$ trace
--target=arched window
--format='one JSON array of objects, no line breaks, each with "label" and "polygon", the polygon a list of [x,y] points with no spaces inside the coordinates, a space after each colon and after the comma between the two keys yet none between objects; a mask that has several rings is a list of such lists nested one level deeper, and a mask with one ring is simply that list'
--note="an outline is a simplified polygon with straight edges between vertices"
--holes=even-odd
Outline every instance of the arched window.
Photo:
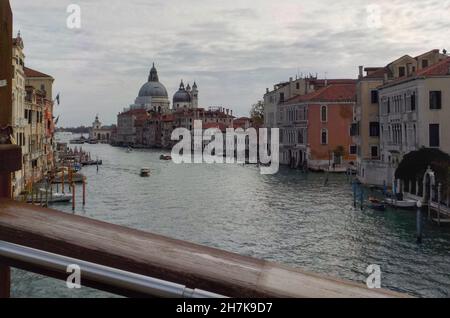
[{"label": "arched window", "polygon": [[323,145],[327,145],[328,143],[328,130],[326,129],[322,129],[321,132],[321,144]]},{"label": "arched window", "polygon": [[327,122],[328,120],[327,106],[321,106],[321,121],[323,122]]}]

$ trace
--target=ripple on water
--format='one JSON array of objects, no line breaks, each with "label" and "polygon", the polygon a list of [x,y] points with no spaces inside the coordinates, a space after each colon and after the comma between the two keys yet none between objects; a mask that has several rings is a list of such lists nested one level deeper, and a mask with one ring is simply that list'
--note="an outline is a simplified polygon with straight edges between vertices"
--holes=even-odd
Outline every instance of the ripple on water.
[{"label": "ripple on water", "polygon": [[[210,246],[242,254],[299,267],[307,270],[364,283],[368,264],[379,264],[382,268],[382,287],[426,297],[448,297],[450,288],[450,253],[448,247],[450,236],[448,228],[439,228],[426,223],[424,243],[420,248],[415,243],[415,214],[411,212],[389,210],[384,213],[368,210],[362,211],[353,208],[352,191],[345,176],[330,175],[328,186],[324,186],[325,174],[304,174],[283,168],[277,175],[261,175],[256,166],[212,165],[179,165],[159,160],[160,151],[138,151],[128,154],[122,149],[101,145],[85,145],[84,148],[105,161],[97,173],[96,167],[87,167],[82,171],[88,178],[88,201],[84,211],[76,210],[78,214],[109,222]],[[58,282],[28,273],[13,271],[13,294],[20,297],[31,296],[91,297],[112,296],[87,289],[71,294]],[[139,178],[139,169],[146,166],[152,169],[151,178]],[[57,206],[61,210],[70,212],[70,206]]]}]

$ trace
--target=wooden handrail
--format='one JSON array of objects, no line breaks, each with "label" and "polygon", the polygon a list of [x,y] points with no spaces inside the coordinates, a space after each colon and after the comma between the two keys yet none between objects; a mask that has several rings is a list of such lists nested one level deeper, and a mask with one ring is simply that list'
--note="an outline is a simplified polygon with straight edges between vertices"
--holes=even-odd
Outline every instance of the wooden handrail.
[{"label": "wooden handrail", "polygon": [[232,297],[321,297],[364,297],[405,297],[405,295],[386,290],[370,290],[362,285],[325,277],[269,262],[190,243],[78,216],[39,207],[2,199],[0,203],[0,240],[123,270],[185,285],[190,288],[197,288]]}]

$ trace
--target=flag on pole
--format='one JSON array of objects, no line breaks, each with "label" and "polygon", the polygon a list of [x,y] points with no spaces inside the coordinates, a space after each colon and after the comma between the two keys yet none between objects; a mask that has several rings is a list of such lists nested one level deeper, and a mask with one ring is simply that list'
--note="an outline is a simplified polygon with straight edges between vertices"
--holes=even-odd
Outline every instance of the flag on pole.
[{"label": "flag on pole", "polygon": [[57,104],[60,105],[60,93],[58,93],[56,97]]},{"label": "flag on pole", "polygon": [[54,124],[56,126],[59,120],[60,116],[58,116],[55,121]]}]

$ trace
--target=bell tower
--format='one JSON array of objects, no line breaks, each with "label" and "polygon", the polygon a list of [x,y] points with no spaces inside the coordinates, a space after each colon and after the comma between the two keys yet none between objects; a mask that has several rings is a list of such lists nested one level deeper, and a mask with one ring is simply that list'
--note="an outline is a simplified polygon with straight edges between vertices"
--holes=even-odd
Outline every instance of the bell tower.
[{"label": "bell tower", "polygon": [[196,109],[197,107],[198,109],[198,93],[199,95],[198,87],[195,81],[192,87],[191,93],[192,99],[192,108]]}]

